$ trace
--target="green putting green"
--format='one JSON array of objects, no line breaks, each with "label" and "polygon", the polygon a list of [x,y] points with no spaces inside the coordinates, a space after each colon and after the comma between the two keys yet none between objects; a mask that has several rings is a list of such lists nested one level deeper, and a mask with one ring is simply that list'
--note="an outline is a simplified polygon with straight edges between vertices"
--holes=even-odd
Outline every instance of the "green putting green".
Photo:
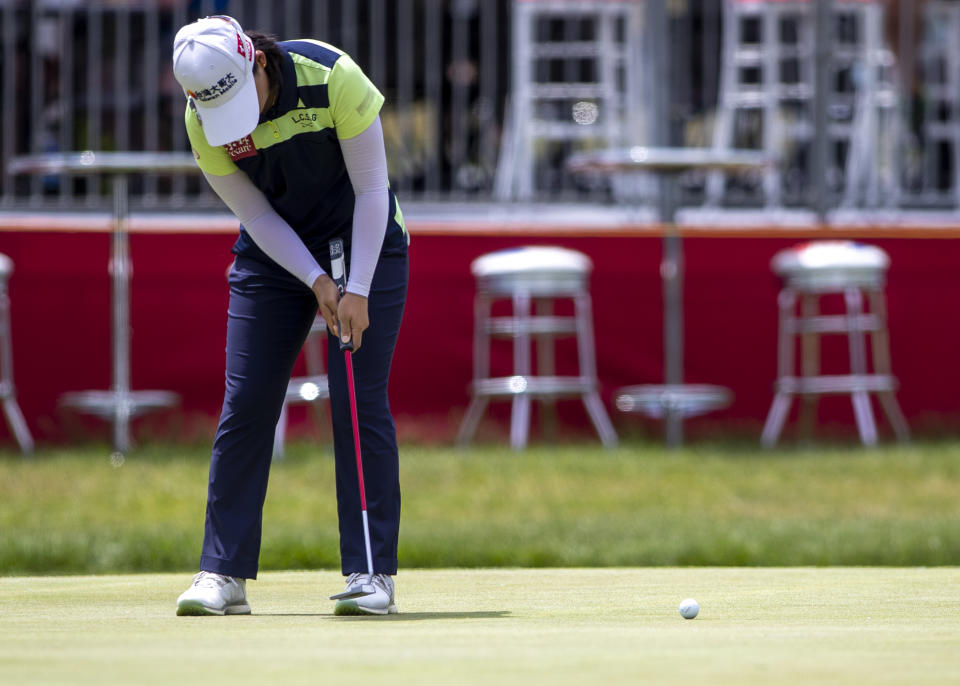
[{"label": "green putting green", "polygon": [[[578,569],[402,570],[396,581],[400,615],[384,617],[334,617],[327,595],[339,589],[343,579],[334,572],[269,572],[247,585],[252,616],[175,617],[175,599],[190,581],[190,574],[63,577],[0,577],[0,684],[294,684],[352,683],[507,684],[624,684],[698,681],[711,684],[956,683],[960,676],[960,568],[628,568]],[[698,599],[702,610],[694,621],[681,618],[676,607],[686,596]]]}]

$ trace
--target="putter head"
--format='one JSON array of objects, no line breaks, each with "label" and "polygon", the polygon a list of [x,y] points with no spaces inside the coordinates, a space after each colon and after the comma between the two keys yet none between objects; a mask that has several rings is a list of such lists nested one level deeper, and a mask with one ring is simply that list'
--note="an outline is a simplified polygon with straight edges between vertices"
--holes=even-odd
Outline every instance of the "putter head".
[{"label": "putter head", "polygon": [[336,600],[351,599],[371,595],[376,592],[374,585],[369,583],[356,583],[347,588],[345,591],[329,596],[330,600]]}]

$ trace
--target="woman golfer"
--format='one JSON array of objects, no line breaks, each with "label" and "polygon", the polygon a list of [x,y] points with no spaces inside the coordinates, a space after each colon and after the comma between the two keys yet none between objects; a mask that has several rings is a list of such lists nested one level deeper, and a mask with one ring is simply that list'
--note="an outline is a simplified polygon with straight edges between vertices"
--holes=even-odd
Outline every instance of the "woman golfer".
[{"label": "woman golfer", "polygon": [[[292,369],[318,308],[332,334],[353,343],[354,377],[374,571],[371,595],[336,602],[336,614],[395,614],[394,596],[400,507],[397,442],[387,394],[389,372],[404,306],[408,277],[407,238],[399,206],[389,188],[380,113],[383,97],[349,56],[335,48],[315,40],[277,41],[256,31],[246,35],[235,19],[216,15],[185,26],[175,35],[173,70],[187,97],[186,126],[196,159],[208,183],[242,223],[230,275],[224,403],[212,450],[201,571],[178,600],[177,614],[249,614],[244,580],[257,578],[262,516],[275,430]],[[328,372],[335,452],[341,562],[349,590],[367,567],[345,362],[336,338],[330,338]],[[330,274],[329,242],[341,238],[348,261],[346,292],[341,298]]]}]

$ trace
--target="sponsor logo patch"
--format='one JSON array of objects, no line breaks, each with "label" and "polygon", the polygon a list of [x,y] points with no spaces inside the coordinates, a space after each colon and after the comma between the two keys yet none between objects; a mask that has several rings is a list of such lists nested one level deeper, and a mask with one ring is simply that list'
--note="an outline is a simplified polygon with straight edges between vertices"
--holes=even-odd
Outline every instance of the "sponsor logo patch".
[{"label": "sponsor logo patch", "polygon": [[236,34],[237,42],[237,49],[238,53],[249,61],[252,62],[254,58],[254,54],[253,43],[248,38],[246,42],[239,32]]},{"label": "sponsor logo patch", "polygon": [[194,94],[195,99],[204,102],[216,99],[230,90],[238,81],[237,77],[229,71],[223,78],[208,88],[201,90]]},{"label": "sponsor logo patch", "polygon": [[224,146],[229,155],[234,162],[238,160],[258,155],[257,150],[251,136],[247,135],[245,138],[229,143]]},{"label": "sponsor logo patch", "polygon": [[295,112],[290,115],[290,119],[293,124],[298,125],[302,128],[312,128],[314,122],[316,122],[318,118],[316,113],[306,112]]}]

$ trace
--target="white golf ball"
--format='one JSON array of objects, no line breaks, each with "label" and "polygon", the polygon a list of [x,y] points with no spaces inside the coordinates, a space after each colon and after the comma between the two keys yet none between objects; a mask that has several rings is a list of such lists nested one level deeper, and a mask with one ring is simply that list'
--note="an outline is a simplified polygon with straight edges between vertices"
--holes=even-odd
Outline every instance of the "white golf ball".
[{"label": "white golf ball", "polygon": [[691,598],[687,598],[682,601],[679,606],[679,614],[686,619],[693,619],[699,614],[699,605],[695,599]]}]

